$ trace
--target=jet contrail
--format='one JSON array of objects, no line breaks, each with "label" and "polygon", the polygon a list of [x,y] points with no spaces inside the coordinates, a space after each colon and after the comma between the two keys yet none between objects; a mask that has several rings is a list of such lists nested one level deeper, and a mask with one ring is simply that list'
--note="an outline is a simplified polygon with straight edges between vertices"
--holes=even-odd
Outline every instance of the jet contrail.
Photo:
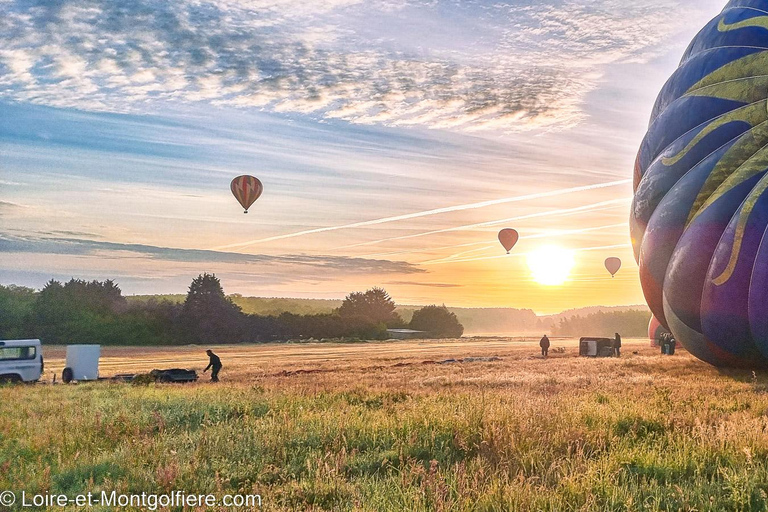
[{"label": "jet contrail", "polygon": [[406,254],[432,252],[447,249],[452,249],[480,245],[488,245],[488,240],[484,240],[480,241],[461,244],[456,244],[445,246],[427,248],[423,248],[407,250],[400,250],[378,253],[371,253],[357,256],[361,258],[372,258]]},{"label": "jet contrail", "polygon": [[373,245],[385,242],[400,240],[442,233],[472,229],[534,218],[551,216],[566,215],[581,212],[596,210],[608,205],[631,201],[632,197],[626,197],[578,207],[536,213],[513,217],[504,219],[440,229],[425,232],[382,239],[343,246],[332,249],[333,250],[345,249],[363,246]]},{"label": "jet contrail", "polygon": [[219,250],[236,248],[306,235],[338,230],[363,227],[405,220],[446,213],[480,208],[502,204],[556,196],[585,191],[593,190],[627,184],[631,182],[631,178],[615,181],[583,186],[504,198],[499,199],[440,208],[407,214],[342,225],[319,228],[259,239],[216,247],[211,250]]},{"label": "jet contrail", "polygon": [[[527,256],[530,253],[514,253],[509,255],[505,254],[501,255],[483,257],[462,259],[444,259],[434,260],[418,263],[418,265],[433,265],[453,263],[458,263],[489,260],[513,257]],[[618,248],[631,247],[631,244],[627,243],[628,244],[621,244],[602,246],[591,247],[572,249],[575,252],[610,249]]]}]

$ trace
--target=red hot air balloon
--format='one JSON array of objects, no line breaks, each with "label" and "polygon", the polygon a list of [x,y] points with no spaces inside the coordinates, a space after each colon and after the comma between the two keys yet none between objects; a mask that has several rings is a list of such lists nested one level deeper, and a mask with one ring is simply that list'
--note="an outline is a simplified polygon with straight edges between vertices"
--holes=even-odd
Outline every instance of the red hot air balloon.
[{"label": "red hot air balloon", "polygon": [[248,213],[248,208],[259,198],[263,191],[263,186],[259,179],[255,177],[247,175],[242,175],[233,179],[231,183],[231,189],[232,193],[244,209],[244,213]]},{"label": "red hot air balloon", "polygon": [[663,334],[669,332],[660,322],[656,317],[652,315],[649,323],[648,330],[648,334],[650,342],[652,347],[656,347],[660,345],[660,341]]},{"label": "red hot air balloon", "polygon": [[613,278],[618,271],[621,267],[622,263],[620,259],[616,257],[610,257],[605,260],[605,267],[609,272]]},{"label": "red hot air balloon", "polygon": [[518,232],[513,229],[507,228],[501,230],[498,235],[498,238],[503,247],[505,248],[508,254],[511,249],[515,246],[519,238]]}]

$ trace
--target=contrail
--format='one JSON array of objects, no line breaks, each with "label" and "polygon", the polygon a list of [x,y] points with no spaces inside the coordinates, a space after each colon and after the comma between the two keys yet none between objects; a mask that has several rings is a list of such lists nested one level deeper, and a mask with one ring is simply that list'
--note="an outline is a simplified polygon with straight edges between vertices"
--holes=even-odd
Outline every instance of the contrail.
[{"label": "contrail", "polygon": [[445,213],[481,208],[489,206],[556,196],[611,187],[631,183],[631,178],[609,182],[537,193],[453,206],[376,219],[354,223],[307,230],[286,234],[216,247],[211,250],[219,250],[236,248],[290,238],[325,232],[362,227],[400,221]]},{"label": "contrail", "polygon": [[480,241],[461,244],[454,244],[446,246],[405,250],[400,250],[385,252],[360,255],[357,257],[364,258],[372,258],[406,254],[432,252],[447,249],[452,249],[480,245],[488,245],[488,240],[484,240]]},{"label": "contrail", "polygon": [[[545,238],[555,236],[574,235],[607,229],[623,227],[627,227],[627,223],[623,222],[620,224],[609,224],[606,226],[597,226],[589,228],[572,229],[557,231],[553,231],[536,235],[521,236],[519,240],[530,240],[536,238]],[[467,258],[459,260],[455,258],[472,251],[464,251],[444,258],[440,258],[419,263],[419,265],[438,265],[444,263],[457,263],[467,261],[477,261],[489,259],[506,258],[512,255],[501,254],[494,256],[485,256],[477,258]],[[622,244],[618,245],[609,245],[598,247],[591,247],[575,249],[573,251],[593,251],[599,249],[609,249],[617,247],[623,247],[627,244]],[[529,253],[520,252],[522,253],[513,253],[514,256],[524,256]],[[485,247],[474,250],[477,251],[485,249]]]},{"label": "contrail", "polygon": [[[364,258],[386,257],[396,255],[431,252],[449,249],[453,249],[471,246],[484,245],[488,247],[495,247],[497,244],[488,245],[488,240],[479,241],[460,244],[454,244],[443,246],[422,248],[406,250],[398,250],[360,255],[359,257]],[[594,212],[608,210],[617,206],[606,206],[601,203],[578,208],[586,208],[582,210],[578,212]],[[570,213],[577,213],[575,212],[563,212],[561,209],[556,211],[546,212],[546,215],[556,216],[561,215],[566,216]],[[632,197],[627,197],[629,198],[606,201],[612,204],[617,203],[621,203],[630,201]],[[352,246],[343,246],[334,248],[329,250],[338,250],[360,245],[359,243]],[[500,221],[493,221],[501,223],[509,221],[505,219]],[[529,238],[536,235],[527,235],[522,238]],[[544,216],[544,214],[534,214],[540,216]],[[384,239],[384,241],[388,241],[392,239]]]},{"label": "contrail", "polygon": [[[458,263],[489,260],[513,257],[527,256],[530,253],[515,253],[508,255],[504,254],[500,255],[474,258],[460,259],[444,259],[434,260],[418,263],[418,265],[433,265],[453,263]],[[575,252],[610,249],[629,247],[632,245],[628,243],[624,244],[601,246],[572,249]]]},{"label": "contrail", "polygon": [[611,205],[624,202],[629,202],[632,198],[626,197],[578,207],[535,213],[503,219],[459,226],[400,236],[343,246],[332,249],[333,250],[345,249],[363,246],[373,245],[381,243],[449,232],[459,231],[472,229],[534,218],[553,216],[566,215],[580,212],[597,210],[607,205]]}]

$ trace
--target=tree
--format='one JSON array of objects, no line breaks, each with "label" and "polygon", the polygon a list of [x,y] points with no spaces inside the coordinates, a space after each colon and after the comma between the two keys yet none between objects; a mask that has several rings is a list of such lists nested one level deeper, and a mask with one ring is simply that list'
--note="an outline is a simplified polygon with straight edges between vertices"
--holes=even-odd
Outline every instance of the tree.
[{"label": "tree", "polygon": [[127,308],[127,303],[118,286],[111,280],[90,282],[74,278],[64,284],[54,280],[49,281],[39,294],[33,308],[33,316],[37,335],[46,343],[101,343],[126,344],[131,342],[124,336],[132,337],[131,331],[118,329],[119,315]]},{"label": "tree", "polygon": [[338,311],[339,315],[344,319],[350,321],[364,321],[373,324],[384,324],[389,327],[402,324],[402,320],[399,315],[395,312],[396,304],[386,291],[381,288],[375,287],[363,292],[354,292],[349,294],[344,300]]},{"label": "tree", "polygon": [[33,289],[14,285],[4,286],[0,285],[0,339],[29,338],[34,337],[34,331],[32,323],[32,313],[34,304],[37,298],[36,293]]},{"label": "tree", "polygon": [[428,332],[431,336],[443,338],[445,337],[452,338],[459,338],[463,333],[464,329],[463,325],[459,322],[455,314],[451,312],[444,306],[430,305],[422,308],[414,312],[410,324],[411,329]]},{"label": "tree", "polygon": [[181,317],[184,324],[184,329],[190,337],[199,341],[208,343],[215,342],[228,342],[237,341],[243,336],[244,318],[241,309],[225,296],[220,280],[213,274],[203,273],[193,280],[182,308],[182,313]]}]

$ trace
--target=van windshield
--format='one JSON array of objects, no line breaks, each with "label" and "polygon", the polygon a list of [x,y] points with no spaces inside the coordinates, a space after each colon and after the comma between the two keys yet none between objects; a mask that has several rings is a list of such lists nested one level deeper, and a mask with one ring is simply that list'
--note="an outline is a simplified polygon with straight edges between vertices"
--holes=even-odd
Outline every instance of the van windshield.
[{"label": "van windshield", "polygon": [[17,360],[32,360],[36,358],[37,349],[33,346],[28,346],[26,347],[4,347],[0,348],[0,361]]}]

